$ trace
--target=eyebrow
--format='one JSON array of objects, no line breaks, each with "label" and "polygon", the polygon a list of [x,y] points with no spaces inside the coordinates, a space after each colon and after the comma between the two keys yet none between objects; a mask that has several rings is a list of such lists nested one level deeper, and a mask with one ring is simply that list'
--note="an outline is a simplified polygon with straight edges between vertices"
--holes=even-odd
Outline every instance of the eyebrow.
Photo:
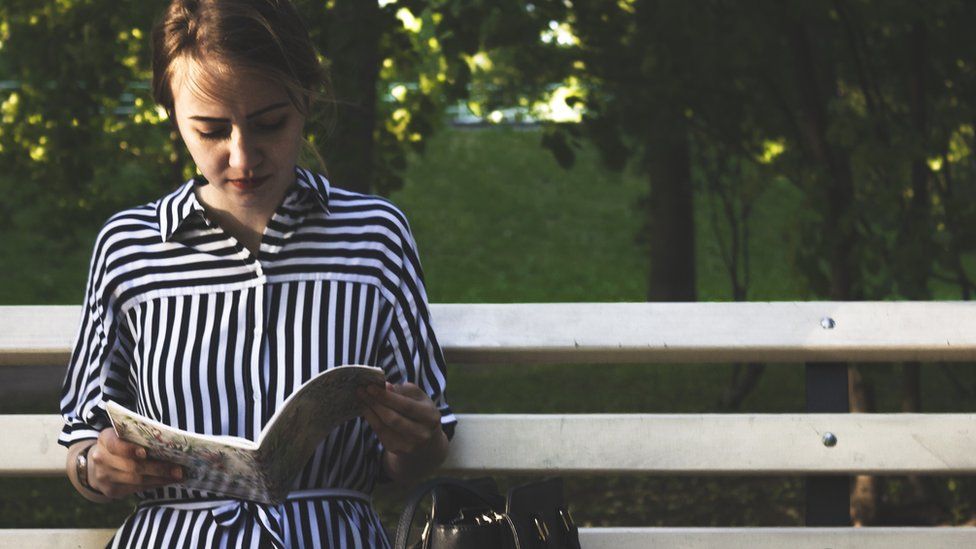
[{"label": "eyebrow", "polygon": [[[257,110],[247,115],[245,117],[249,120],[271,111],[288,106],[289,102],[279,102]],[[203,122],[222,123],[229,122],[229,119],[225,118],[210,117],[194,115],[196,116],[190,116],[189,119]]]}]

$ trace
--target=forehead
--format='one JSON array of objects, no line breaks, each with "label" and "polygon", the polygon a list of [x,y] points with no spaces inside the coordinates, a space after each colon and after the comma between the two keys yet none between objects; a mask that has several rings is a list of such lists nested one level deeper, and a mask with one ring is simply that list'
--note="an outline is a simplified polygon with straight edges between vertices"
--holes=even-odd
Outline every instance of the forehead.
[{"label": "forehead", "polygon": [[217,61],[204,59],[199,60],[184,56],[173,61],[171,83],[175,110],[178,115],[191,116],[196,114],[221,115],[243,115],[273,103],[285,101],[290,103],[288,94],[284,86],[250,68],[238,67]]}]

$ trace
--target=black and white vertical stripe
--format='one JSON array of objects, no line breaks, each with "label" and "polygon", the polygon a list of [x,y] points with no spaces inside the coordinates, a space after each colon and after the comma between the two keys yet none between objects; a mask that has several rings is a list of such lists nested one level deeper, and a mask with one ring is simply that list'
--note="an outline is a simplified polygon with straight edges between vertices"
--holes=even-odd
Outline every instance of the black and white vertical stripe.
[{"label": "black and white vertical stripe", "polygon": [[[413,381],[426,391],[440,408],[444,427],[450,433],[456,420],[445,400],[444,360],[432,329],[417,250],[403,214],[388,201],[335,188],[320,176],[298,168],[296,182],[267,226],[257,258],[208,218],[193,189],[202,182],[190,181],[157,202],[116,214],[105,224],[95,244],[80,330],[64,383],[61,405],[66,424],[59,440],[63,446],[94,437],[109,424],[103,405],[111,399],[167,424],[202,433],[256,438],[262,427],[288,395],[316,373],[345,363],[382,366],[391,382]],[[294,547],[373,547],[387,544],[378,520],[367,502],[315,499],[279,505],[284,535]],[[140,505],[115,536],[118,546],[261,546],[260,532],[254,520],[240,521],[235,529],[208,523],[208,513]],[[343,488],[369,493],[381,474],[381,445],[366,423],[360,418],[342,425],[322,443],[295,482],[294,489]],[[169,487],[141,494],[143,501],[207,499],[213,494]]]}]

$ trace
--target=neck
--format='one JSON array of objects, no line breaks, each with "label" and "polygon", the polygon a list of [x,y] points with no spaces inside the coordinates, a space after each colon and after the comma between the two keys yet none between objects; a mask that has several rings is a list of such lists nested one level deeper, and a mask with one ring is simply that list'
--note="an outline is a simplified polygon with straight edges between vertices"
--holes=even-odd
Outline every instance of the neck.
[{"label": "neck", "polygon": [[221,200],[221,195],[215,193],[206,185],[195,190],[198,199],[205,208],[209,216],[213,219],[228,233],[238,240],[253,253],[257,253],[265,229],[269,221],[284,198],[287,188],[283,188],[272,200],[259,205],[247,206],[231,203]]}]

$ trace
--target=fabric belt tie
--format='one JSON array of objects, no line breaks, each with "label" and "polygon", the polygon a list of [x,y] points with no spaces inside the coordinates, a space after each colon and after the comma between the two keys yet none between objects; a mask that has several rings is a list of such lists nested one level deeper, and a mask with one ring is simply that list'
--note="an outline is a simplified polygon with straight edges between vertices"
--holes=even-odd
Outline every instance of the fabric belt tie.
[{"label": "fabric belt tie", "polygon": [[[236,526],[246,514],[255,517],[260,527],[270,538],[275,549],[287,549],[285,544],[281,516],[278,506],[245,500],[230,499],[197,500],[187,499],[178,499],[174,500],[151,500],[140,503],[140,507],[163,507],[184,510],[208,510],[218,526],[227,528]],[[345,489],[311,489],[289,492],[285,501],[293,501],[305,499],[358,499],[370,504],[369,495],[358,491]]]},{"label": "fabric belt tie", "polygon": [[221,505],[210,510],[211,514],[218,525],[224,527],[234,527],[245,513],[256,517],[261,527],[270,537],[275,549],[286,549],[281,526],[280,513],[273,507],[249,501],[237,500]]}]

